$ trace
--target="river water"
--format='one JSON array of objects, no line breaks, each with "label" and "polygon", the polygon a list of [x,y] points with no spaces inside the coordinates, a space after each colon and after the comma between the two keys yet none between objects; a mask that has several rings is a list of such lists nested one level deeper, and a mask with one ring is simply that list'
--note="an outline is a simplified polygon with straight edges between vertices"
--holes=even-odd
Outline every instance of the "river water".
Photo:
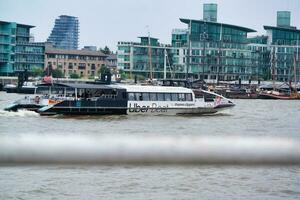
[{"label": "river water", "polygon": [[[112,165],[108,164],[88,165],[66,165],[62,164],[42,165],[35,164],[23,165],[14,164],[0,165],[0,199],[300,199],[300,165],[253,166],[241,165],[187,165],[177,164],[173,165],[147,164],[130,165],[124,164]],[[115,139],[129,137],[147,138],[152,137],[158,140],[162,137],[175,138],[211,137],[224,138],[230,137],[277,138],[285,138],[293,140],[300,140],[300,101],[246,100],[235,100],[236,106],[222,113],[211,116],[185,117],[176,116],[172,117],[156,116],[107,116],[97,117],[93,116],[65,117],[60,116],[52,117],[42,117],[35,113],[26,111],[12,113],[3,111],[4,107],[13,101],[22,97],[22,95],[0,92],[0,137],[32,137],[32,135],[44,137],[55,136],[82,137],[95,138],[102,136]],[[139,144],[133,147],[143,146],[143,140],[140,140]],[[110,147],[107,143],[108,152]]]}]

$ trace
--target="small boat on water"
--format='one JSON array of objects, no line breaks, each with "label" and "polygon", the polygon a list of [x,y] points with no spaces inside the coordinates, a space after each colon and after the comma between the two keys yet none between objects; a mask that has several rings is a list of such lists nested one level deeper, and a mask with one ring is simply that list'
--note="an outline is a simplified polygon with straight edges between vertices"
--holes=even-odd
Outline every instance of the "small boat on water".
[{"label": "small boat on water", "polygon": [[235,105],[228,99],[218,94],[202,90],[196,90],[180,87],[149,86],[131,85],[107,85],[85,84],[69,84],[69,89],[73,88],[75,91],[73,99],[63,99],[57,103],[42,107],[36,111],[42,115],[55,115],[59,114],[66,115],[120,115],[124,114],[133,115],[139,114],[162,115],[195,115],[212,114]]},{"label": "small boat on water", "polygon": [[30,94],[35,94],[35,91],[37,87],[35,82],[24,82],[22,86],[20,87],[17,86],[13,84],[8,84],[4,86],[4,90],[8,93],[13,93]]},{"label": "small boat on water", "polygon": [[272,99],[277,100],[275,99],[282,100],[300,100],[300,93],[298,92],[281,92],[273,90],[271,91],[265,91],[258,93],[258,98],[261,99]]},{"label": "small boat on water", "polygon": [[282,100],[300,100],[300,93],[297,86],[293,87],[289,84],[285,83],[285,84],[275,86],[275,83],[272,87],[271,85],[267,86],[262,86],[259,88],[260,90],[258,93],[258,99],[272,99],[277,100],[275,99]]}]

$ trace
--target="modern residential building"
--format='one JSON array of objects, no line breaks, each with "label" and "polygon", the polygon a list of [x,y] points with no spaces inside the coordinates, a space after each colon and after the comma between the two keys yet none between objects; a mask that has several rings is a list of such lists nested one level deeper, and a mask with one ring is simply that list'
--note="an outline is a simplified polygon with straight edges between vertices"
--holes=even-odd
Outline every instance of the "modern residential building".
[{"label": "modern residential building", "polygon": [[299,71],[300,67],[299,63],[300,49],[300,30],[290,25],[290,19],[291,13],[288,11],[277,11],[277,26],[263,26],[266,31],[266,35],[254,37],[249,39],[250,43],[250,47],[254,50],[259,52],[259,54],[262,59],[263,70],[265,78],[285,82],[299,81]]},{"label": "modern residential building", "polygon": [[248,46],[247,34],[251,32],[255,32],[255,30],[239,26],[234,25],[201,20],[183,19],[179,20],[188,26],[188,42],[183,44],[182,48],[186,51],[186,64],[188,68],[189,76],[195,78],[193,79],[222,81],[239,80],[237,79],[245,80],[254,79],[253,74],[257,75],[258,66],[255,63],[253,59],[255,59],[254,54]]},{"label": "modern residential building", "polygon": [[46,42],[51,42],[52,44],[55,48],[66,49],[78,49],[79,29],[79,21],[77,17],[69,16],[65,15],[61,15],[58,19],[55,20],[55,24],[49,37]]},{"label": "modern residential building", "polygon": [[42,68],[43,70],[44,64],[44,59],[45,43],[34,43],[30,42],[30,29],[34,27],[30,25],[20,24],[13,22],[0,21],[0,74],[5,76],[10,75],[14,75],[16,72],[27,69],[29,71],[35,68]]},{"label": "modern residential building", "polygon": [[[203,9],[203,20],[185,19],[179,19],[182,23],[186,24],[187,29],[173,29],[172,34],[171,45],[158,45],[153,37],[149,43],[148,37],[142,37],[140,43],[128,42],[118,42],[118,67],[125,70],[127,72],[140,74],[149,77],[152,68],[155,78],[161,78],[165,68],[163,60],[167,57],[171,61],[167,63],[168,68],[176,75],[167,77],[200,79],[212,82],[244,80],[269,80],[274,79],[280,81],[294,81],[296,77],[299,82],[300,70],[300,65],[299,61],[300,53],[300,30],[290,25],[290,12],[286,11],[278,11],[277,16],[277,26],[263,26],[267,34],[253,37],[248,37],[248,33],[252,33],[257,32],[250,28],[229,24],[217,22],[217,4],[204,4]],[[154,49],[162,49],[159,54],[154,53]],[[166,50],[166,54],[162,53]]]},{"label": "modern residential building", "polygon": [[[203,16],[203,20],[184,19],[180,19],[181,22],[187,25],[187,29],[174,29],[172,32],[172,38],[171,45],[153,45],[151,41],[148,45],[148,41],[142,42],[148,38],[143,36],[140,43],[118,43],[118,67],[135,73],[139,73],[148,76],[151,66],[156,74],[154,78],[161,78],[164,71],[164,57],[168,58],[167,61],[171,60],[167,65],[175,75],[166,77],[187,78],[216,81],[223,80],[234,80],[243,79],[241,80],[257,79],[263,75],[259,71],[256,59],[259,57],[257,52],[251,50],[248,46],[247,34],[256,31],[252,29],[234,25],[221,23],[217,22],[217,4],[204,4]],[[163,49],[157,54],[152,52],[155,49]],[[137,48],[143,48],[143,51],[138,51]],[[151,54],[150,55],[148,49],[152,49]],[[153,60],[158,60],[158,63],[154,63]],[[166,56],[163,52],[167,50]],[[148,61],[152,59],[152,64]]]},{"label": "modern residential building", "polygon": [[136,75],[142,76],[145,78],[155,79],[168,78],[183,78],[185,75],[184,63],[180,63],[179,55],[182,54],[182,50],[178,48],[172,47],[169,45],[160,44],[157,38],[149,37],[139,37],[141,42],[118,42],[118,53],[117,51],[118,68],[123,70],[132,78]]},{"label": "modern residential building", "polygon": [[77,74],[81,77],[85,77],[86,78],[98,76],[99,71],[102,67],[106,65],[106,60],[107,56],[99,51],[83,50],[73,50],[59,49],[47,46],[45,53],[45,68],[50,66],[54,69],[60,69],[64,73],[65,77],[69,77],[72,74]]},{"label": "modern residential building", "polygon": [[277,11],[277,26],[264,26],[268,37],[267,44],[270,51],[271,73],[275,80],[284,81],[295,81],[295,77],[299,82],[299,71],[300,67],[299,63],[300,49],[300,30],[290,25],[290,12],[286,11]]}]

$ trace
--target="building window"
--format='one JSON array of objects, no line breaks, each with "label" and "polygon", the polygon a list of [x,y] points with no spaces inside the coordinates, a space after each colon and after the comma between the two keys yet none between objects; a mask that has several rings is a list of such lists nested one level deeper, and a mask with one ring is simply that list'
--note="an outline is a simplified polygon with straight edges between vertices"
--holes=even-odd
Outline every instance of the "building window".
[{"label": "building window", "polygon": [[84,63],[79,63],[78,65],[78,69],[83,70],[87,69],[86,68],[86,64]]}]

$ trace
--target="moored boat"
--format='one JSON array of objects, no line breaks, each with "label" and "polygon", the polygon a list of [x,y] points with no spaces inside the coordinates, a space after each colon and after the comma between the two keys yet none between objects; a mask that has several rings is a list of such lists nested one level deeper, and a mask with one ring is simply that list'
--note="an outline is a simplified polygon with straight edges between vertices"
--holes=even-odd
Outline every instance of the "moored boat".
[{"label": "moored boat", "polygon": [[275,99],[282,100],[300,100],[300,93],[298,92],[280,93],[282,92],[275,91],[271,90],[273,91],[265,91],[258,93],[258,98],[261,99],[270,99],[277,100]]}]

